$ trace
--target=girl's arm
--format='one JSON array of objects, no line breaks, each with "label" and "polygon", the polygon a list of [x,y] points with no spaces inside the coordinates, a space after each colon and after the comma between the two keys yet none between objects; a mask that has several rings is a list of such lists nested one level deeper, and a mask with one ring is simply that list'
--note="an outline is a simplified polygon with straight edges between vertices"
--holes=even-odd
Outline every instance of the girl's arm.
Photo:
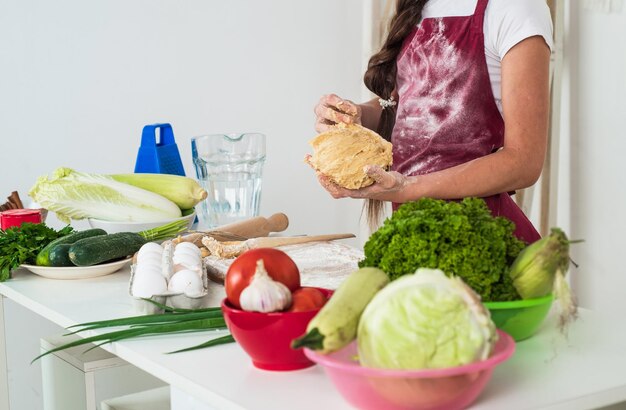
[{"label": "girl's arm", "polygon": [[335,197],[345,197],[368,198],[402,202],[412,201],[424,197],[430,197],[444,199],[454,199],[473,196],[482,197],[527,187],[535,183],[540,176],[545,156],[547,141],[549,114],[549,68],[550,52],[542,37],[535,36],[526,39],[514,46],[505,56],[502,61],[502,91],[503,115],[505,124],[504,147],[495,153],[440,171],[420,176],[406,177],[396,172],[386,172],[376,167],[369,167],[368,173],[378,182],[372,186],[358,190],[347,190],[333,184],[323,176],[319,176],[321,184]]}]

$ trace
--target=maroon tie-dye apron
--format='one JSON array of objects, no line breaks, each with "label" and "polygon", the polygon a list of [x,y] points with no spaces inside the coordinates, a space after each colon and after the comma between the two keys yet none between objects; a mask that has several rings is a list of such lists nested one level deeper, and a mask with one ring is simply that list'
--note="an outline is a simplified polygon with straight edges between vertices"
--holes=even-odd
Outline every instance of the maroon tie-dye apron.
[{"label": "maroon tie-dye apron", "polygon": [[[487,68],[484,47],[483,22],[487,0],[478,0],[474,15],[423,19],[419,27],[407,38],[397,61],[397,80],[398,106],[396,122],[392,135],[393,151],[393,169],[407,176],[421,175],[449,168],[495,152],[503,146],[504,136],[504,121],[496,105]],[[515,235],[529,243],[540,238],[539,234],[507,192],[484,198],[493,215],[506,217],[516,224]]]}]

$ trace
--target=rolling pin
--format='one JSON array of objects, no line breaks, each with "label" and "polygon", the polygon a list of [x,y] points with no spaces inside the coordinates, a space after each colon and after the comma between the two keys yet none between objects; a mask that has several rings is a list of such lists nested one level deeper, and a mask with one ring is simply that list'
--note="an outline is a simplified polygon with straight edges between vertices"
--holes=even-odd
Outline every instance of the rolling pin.
[{"label": "rolling pin", "polygon": [[299,244],[322,241],[331,241],[341,239],[355,238],[355,234],[327,234],[325,235],[313,235],[309,236],[287,237],[256,238],[249,239],[244,242],[247,248],[250,249],[272,247],[276,247]]},{"label": "rolling pin", "polygon": [[326,235],[319,235],[292,237],[261,237],[248,239],[244,241],[239,241],[219,242],[214,238],[207,236],[202,238],[201,242],[209,251],[211,255],[223,259],[230,259],[235,258],[250,249],[265,248],[273,248],[283,246],[308,243],[312,242],[329,241],[343,239],[354,238],[355,234],[328,234]]},{"label": "rolling pin", "polygon": [[214,229],[216,231],[225,232],[247,238],[265,237],[274,232],[281,232],[287,229],[289,222],[287,215],[283,213],[276,213],[267,218],[261,216],[252,218],[242,221],[220,226]]}]

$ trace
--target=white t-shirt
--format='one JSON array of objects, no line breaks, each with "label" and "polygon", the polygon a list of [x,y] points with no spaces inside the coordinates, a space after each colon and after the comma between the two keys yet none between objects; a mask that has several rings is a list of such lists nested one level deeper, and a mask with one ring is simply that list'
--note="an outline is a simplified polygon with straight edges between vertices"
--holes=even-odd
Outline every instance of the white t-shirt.
[{"label": "white t-shirt", "polygon": [[[491,85],[498,108],[502,114],[501,89],[501,60],[512,47],[526,38],[537,35],[541,35],[551,50],[553,46],[552,23],[550,12],[545,0],[489,0],[485,11],[484,26],[485,51],[486,59]],[[424,7],[422,14],[422,18],[432,18],[452,16],[468,16],[473,14],[478,0],[429,0]]]}]

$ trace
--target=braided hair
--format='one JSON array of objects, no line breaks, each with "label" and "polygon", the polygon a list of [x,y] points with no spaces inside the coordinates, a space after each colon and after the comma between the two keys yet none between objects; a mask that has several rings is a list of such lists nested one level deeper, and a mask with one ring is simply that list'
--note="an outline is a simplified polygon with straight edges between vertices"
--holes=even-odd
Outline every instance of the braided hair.
[{"label": "braided hair", "polygon": [[[421,20],[422,12],[424,6],[428,0],[397,0],[396,11],[390,22],[388,34],[380,50],[370,58],[364,77],[364,83],[369,90],[383,99],[387,100],[391,97],[396,87],[396,80],[397,70],[396,61],[405,40]],[[377,131],[386,140],[390,141],[396,117],[396,106],[389,106],[382,110]],[[378,225],[384,210],[384,205],[382,201],[371,199],[365,202],[365,211],[370,229],[375,229]]]}]

